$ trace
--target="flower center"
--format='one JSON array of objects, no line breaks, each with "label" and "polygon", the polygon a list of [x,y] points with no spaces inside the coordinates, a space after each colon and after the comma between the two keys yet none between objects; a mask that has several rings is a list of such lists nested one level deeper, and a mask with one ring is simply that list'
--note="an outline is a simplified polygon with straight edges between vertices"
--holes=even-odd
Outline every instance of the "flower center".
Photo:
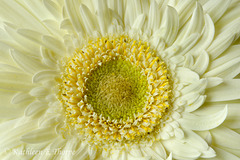
[{"label": "flower center", "polygon": [[106,63],[92,71],[88,77],[86,84],[86,91],[87,99],[88,103],[92,105],[93,109],[98,115],[102,115],[106,118],[110,117],[110,119],[115,119],[119,120],[121,119],[125,120],[128,118],[132,119],[137,112],[142,110],[146,101],[147,97],[147,77],[141,73],[139,68],[137,66],[133,66],[129,61],[120,59],[116,60],[112,60]]},{"label": "flower center", "polygon": [[77,49],[75,54],[71,57],[63,62],[63,66],[62,75],[59,81],[59,87],[58,100],[62,103],[66,118],[64,130],[77,131],[85,139],[90,143],[99,144],[99,146],[110,145],[113,143],[122,145],[142,142],[145,143],[145,139],[153,139],[154,133],[158,132],[166,112],[171,105],[172,87],[171,77],[166,64],[150,47],[146,42],[136,41],[125,36],[118,37],[105,37],[91,41],[84,47],[81,50]]}]

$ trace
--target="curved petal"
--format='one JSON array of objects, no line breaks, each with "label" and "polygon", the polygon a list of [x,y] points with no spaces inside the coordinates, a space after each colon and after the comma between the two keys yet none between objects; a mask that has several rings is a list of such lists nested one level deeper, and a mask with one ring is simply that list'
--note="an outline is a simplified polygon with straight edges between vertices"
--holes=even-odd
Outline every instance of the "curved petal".
[{"label": "curved petal", "polygon": [[29,80],[31,79],[30,76],[22,73],[10,72],[0,72],[0,89],[3,89],[17,91],[26,91],[33,87],[32,83]]},{"label": "curved petal", "polygon": [[219,127],[214,129],[210,131],[212,133],[213,141],[214,144],[230,148],[235,149],[240,149],[240,134],[237,133],[230,129],[226,127],[221,126],[223,127]]},{"label": "curved petal", "polygon": [[56,77],[58,72],[50,70],[45,70],[43,71],[37,72],[32,78],[32,82],[35,83],[39,83],[43,81],[55,79],[53,78]]},{"label": "curved petal", "polygon": [[185,128],[193,130],[200,131],[209,130],[215,128],[221,124],[222,124],[225,119],[226,119],[227,115],[227,112],[228,110],[226,106],[224,109],[216,113],[210,115],[202,116],[197,116],[193,114],[188,113],[183,114],[183,118],[182,118],[178,120],[182,127]]},{"label": "curved petal", "polygon": [[56,134],[53,128],[51,127],[49,128],[43,128],[34,130],[23,135],[20,140],[24,142],[30,143],[34,144],[44,142],[51,140],[56,137]]},{"label": "curved petal", "polygon": [[223,15],[229,6],[231,2],[231,0],[209,0],[208,2],[203,5],[203,9],[210,15],[214,23]]},{"label": "curved petal", "polygon": [[33,102],[27,106],[26,110],[25,108],[25,114],[24,112],[25,116],[31,116],[35,115],[40,112],[46,109],[48,105],[45,103],[36,101],[34,102]]},{"label": "curved petal", "polygon": [[[172,46],[171,45],[174,41],[177,35],[179,28],[179,20],[177,11],[173,8],[169,6],[167,6],[164,12],[160,27],[160,33],[158,33],[161,38],[165,41],[168,46]],[[156,34],[157,33],[154,33],[154,37]]]},{"label": "curved petal", "polygon": [[24,55],[24,54],[14,50],[11,50],[11,54],[12,58],[16,63],[19,67],[20,67],[25,71],[29,73],[33,74],[40,70],[46,69],[47,67],[42,64],[40,60],[30,56]]},{"label": "curved petal", "polygon": [[199,151],[188,144],[172,139],[168,140],[166,140],[162,142],[167,151],[172,152],[173,158],[176,158],[181,157],[183,159],[196,159],[200,157],[201,153],[200,151],[199,153]]},{"label": "curved petal", "polygon": [[239,89],[240,80],[238,79],[234,79],[230,80],[225,80],[224,82],[217,86],[206,90],[207,96],[206,102],[210,102],[225,101],[239,99],[240,97],[240,87]]}]

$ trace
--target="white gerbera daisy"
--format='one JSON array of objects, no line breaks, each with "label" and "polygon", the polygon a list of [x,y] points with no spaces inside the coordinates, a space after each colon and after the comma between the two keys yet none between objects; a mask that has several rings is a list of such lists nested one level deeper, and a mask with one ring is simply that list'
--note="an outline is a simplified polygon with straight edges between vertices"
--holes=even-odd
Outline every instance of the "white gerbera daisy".
[{"label": "white gerbera daisy", "polygon": [[240,71],[240,47],[239,43],[240,27],[240,0],[234,0],[140,0],[90,0],[86,1],[78,0],[1,0],[0,5],[0,103],[0,159],[114,159],[145,159],[168,160],[175,159],[188,160],[192,159],[233,160],[240,158],[240,118],[239,114],[240,82],[238,75]]}]

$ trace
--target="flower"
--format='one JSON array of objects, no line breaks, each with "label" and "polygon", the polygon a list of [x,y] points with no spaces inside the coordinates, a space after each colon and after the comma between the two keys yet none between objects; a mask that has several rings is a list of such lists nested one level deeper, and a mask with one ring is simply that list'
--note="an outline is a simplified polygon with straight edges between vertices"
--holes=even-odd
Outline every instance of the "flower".
[{"label": "flower", "polygon": [[26,1],[2,0],[0,7],[1,27],[0,54],[1,58],[0,85],[1,116],[0,133],[0,153],[1,159],[48,159],[179,159],[240,159],[240,130],[239,108],[240,88],[239,84],[240,50],[239,42],[240,4],[239,0],[211,0],[207,1],[177,0],[173,1],[155,0],[128,1],[120,0],[113,1],[95,0],[84,1],[78,0],[60,0]]}]

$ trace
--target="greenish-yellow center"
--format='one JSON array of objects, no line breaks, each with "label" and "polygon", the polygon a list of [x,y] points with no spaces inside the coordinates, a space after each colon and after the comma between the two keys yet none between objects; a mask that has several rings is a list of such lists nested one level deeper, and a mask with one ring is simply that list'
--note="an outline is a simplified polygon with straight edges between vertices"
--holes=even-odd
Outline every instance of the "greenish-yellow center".
[{"label": "greenish-yellow center", "polygon": [[128,61],[120,58],[120,59],[111,60],[99,66],[90,73],[86,82],[86,93],[88,102],[93,108],[96,113],[105,117],[106,118],[110,117],[111,119],[115,119],[119,120],[121,119],[125,120],[129,118],[133,118],[134,114],[141,112],[144,106],[147,99],[147,92],[148,88],[147,77],[141,73],[141,70],[136,66],[132,64]]}]

